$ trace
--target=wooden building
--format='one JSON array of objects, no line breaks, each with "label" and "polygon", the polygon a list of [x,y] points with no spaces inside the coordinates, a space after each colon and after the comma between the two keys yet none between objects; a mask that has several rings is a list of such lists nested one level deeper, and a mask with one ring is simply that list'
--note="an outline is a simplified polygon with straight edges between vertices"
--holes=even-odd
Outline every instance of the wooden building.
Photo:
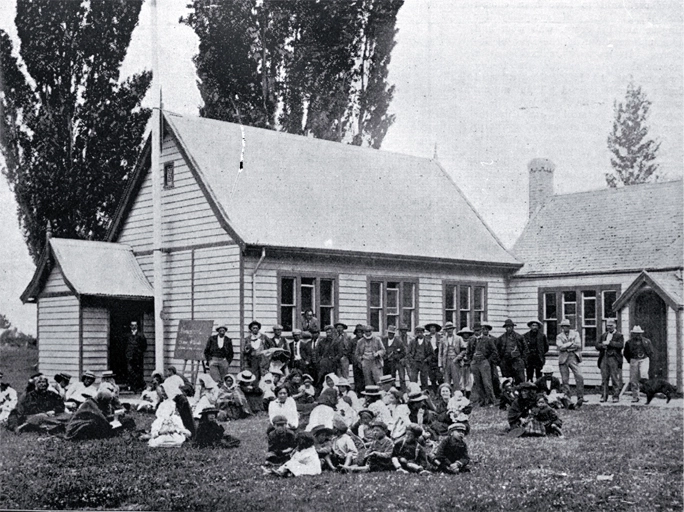
[{"label": "wooden building", "polygon": [[[554,340],[561,320],[566,317],[580,333],[584,347],[583,371],[587,385],[600,385],[600,372],[597,366],[598,353],[594,346],[597,339],[604,332],[606,319],[616,319],[620,330],[628,339],[631,328],[639,324],[654,344],[655,355],[650,362],[649,375],[664,378],[682,389],[682,349],[684,345],[684,305],[683,278],[684,260],[683,185],[682,180],[560,195],[553,194],[553,164],[544,158],[530,161],[530,220],[512,250],[524,266],[511,276],[508,293],[510,316],[516,319],[540,318],[550,340]],[[550,360],[556,366],[557,350],[552,346]],[[628,382],[629,365],[625,362],[623,372]]]},{"label": "wooden building", "polygon": [[[54,368],[47,362],[54,350],[71,355],[60,369],[77,371],[115,366],[122,332],[130,319],[140,319],[150,341],[155,330],[151,304],[153,280],[153,226],[152,179],[162,180],[163,316],[155,320],[164,322],[163,360],[153,360],[154,350],[148,350],[146,370],[183,362],[174,359],[175,336],[180,319],[210,320],[227,325],[237,355],[251,319],[259,319],[267,333],[275,322],[284,325],[286,334],[299,325],[303,310],[311,306],[322,325],[339,320],[348,324],[369,323],[382,334],[389,325],[403,322],[411,326],[449,320],[464,326],[486,319],[498,327],[508,315],[507,280],[522,264],[505,249],[440,165],[435,161],[205,119],[165,114],[160,168],[151,173],[149,140],[110,231],[108,243],[55,240],[22,299],[38,303],[41,369]],[[83,265],[88,274],[112,272],[111,280],[128,281],[138,272],[146,277],[144,297],[110,293],[91,306],[90,294],[68,285],[57,292],[51,288],[67,267]],[[132,255],[126,270],[98,263],[107,256],[107,246]],[[65,244],[89,255],[90,247],[104,250],[85,259],[78,254],[59,254]],[[68,302],[69,321],[57,318],[68,309],[55,310],[54,300]],[[99,348],[97,361],[85,358],[93,339]],[[244,131],[244,171],[238,171]],[[96,290],[106,295],[106,285]]]}]

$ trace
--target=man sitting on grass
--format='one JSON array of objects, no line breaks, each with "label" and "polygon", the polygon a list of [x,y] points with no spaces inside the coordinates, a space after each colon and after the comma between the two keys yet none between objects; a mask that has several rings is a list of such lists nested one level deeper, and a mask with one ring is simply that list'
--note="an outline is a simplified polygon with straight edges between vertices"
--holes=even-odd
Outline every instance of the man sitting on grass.
[{"label": "man sitting on grass", "polygon": [[395,469],[392,463],[392,457],[394,446],[392,441],[388,436],[389,430],[386,424],[380,420],[376,420],[370,424],[374,435],[374,439],[367,448],[364,460],[364,465],[356,469],[360,472],[371,472],[393,470]]},{"label": "man sitting on grass", "polygon": [[448,426],[448,437],[442,440],[435,451],[434,455],[430,456],[430,461],[435,467],[436,471],[454,474],[469,471],[468,466],[470,461],[466,444],[464,438],[466,428],[464,424],[457,422]]},{"label": "man sitting on grass", "polygon": [[272,423],[267,430],[268,448],[266,459],[267,464],[273,464],[277,465],[284,464],[292,455],[296,447],[296,435],[294,430],[288,427],[288,420],[285,416],[279,415],[273,418]]},{"label": "man sitting on grass", "polygon": [[398,472],[407,473],[420,473],[425,472],[428,463],[426,450],[420,440],[424,430],[417,424],[408,424],[404,438],[395,442],[392,457],[392,463],[394,467]]},{"label": "man sitting on grass", "polygon": [[49,422],[51,418],[65,412],[65,405],[61,398],[55,393],[48,391],[48,379],[43,374],[35,378],[34,383],[35,389],[26,393],[18,403],[16,407],[10,414],[8,418],[7,427],[11,430],[15,430],[17,433],[29,431],[36,431],[41,430],[41,426]]}]

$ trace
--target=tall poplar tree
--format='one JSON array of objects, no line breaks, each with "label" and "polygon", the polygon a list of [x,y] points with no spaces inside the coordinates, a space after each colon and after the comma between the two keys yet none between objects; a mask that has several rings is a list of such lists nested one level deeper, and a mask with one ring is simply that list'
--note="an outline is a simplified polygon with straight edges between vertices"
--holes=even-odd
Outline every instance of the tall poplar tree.
[{"label": "tall poplar tree", "polygon": [[628,85],[624,103],[615,101],[614,106],[614,118],[612,130],[607,139],[608,149],[612,152],[611,162],[613,170],[605,175],[606,181],[609,186],[614,188],[620,185],[630,185],[659,180],[658,165],[655,160],[661,143],[647,137],[649,128],[646,124],[651,106],[651,102],[641,88],[630,81]]},{"label": "tall poplar tree", "polygon": [[3,172],[14,192],[18,206],[18,216],[31,255],[36,261],[44,247],[47,222],[51,223],[53,235],[67,238],[102,239],[105,235],[138,154],[149,111],[139,107],[151,81],[151,74],[147,72],[135,75],[122,82],[120,72],[142,5],[142,0],[87,0],[81,1],[17,0],[16,27],[20,42],[19,54],[15,54],[12,42],[7,33],[0,31],[0,146],[4,159]]}]

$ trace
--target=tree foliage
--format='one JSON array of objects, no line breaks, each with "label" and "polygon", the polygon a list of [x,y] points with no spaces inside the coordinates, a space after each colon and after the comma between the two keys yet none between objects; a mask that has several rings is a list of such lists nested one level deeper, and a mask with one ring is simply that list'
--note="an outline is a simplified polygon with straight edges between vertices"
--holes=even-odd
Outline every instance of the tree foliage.
[{"label": "tree foliage", "polygon": [[198,86],[205,104],[200,112],[202,116],[337,141],[347,140],[354,144],[378,148],[395,117],[387,112],[395,89],[387,81],[388,67],[395,42],[397,13],[405,0],[322,0],[318,1],[302,0],[194,0],[192,13],[182,20],[194,29],[200,39],[199,52],[194,59],[199,79]]},{"label": "tree foliage", "polygon": [[8,318],[4,314],[0,313],[0,329],[8,329],[11,327],[11,323]]},{"label": "tree foliage", "polygon": [[18,0],[15,22],[20,42],[19,58],[14,55],[11,38],[0,30],[1,93],[0,98],[0,145],[4,158],[3,172],[14,192],[18,205],[18,217],[31,254],[36,261],[44,247],[46,224],[50,221],[54,235],[68,238],[103,239],[136,159],[149,114],[140,104],[151,82],[151,73],[136,74],[121,83],[119,71],[136,25],[143,0],[94,0],[59,2],[48,0]]},{"label": "tree foliage", "polygon": [[608,148],[612,152],[611,162],[613,170],[605,175],[607,183],[611,188],[620,185],[633,185],[659,179],[658,170],[658,165],[655,161],[660,143],[648,138],[648,128],[646,124],[651,105],[641,87],[637,87],[631,81],[628,85],[624,102],[614,102],[614,111],[615,117],[612,130],[607,140]]}]

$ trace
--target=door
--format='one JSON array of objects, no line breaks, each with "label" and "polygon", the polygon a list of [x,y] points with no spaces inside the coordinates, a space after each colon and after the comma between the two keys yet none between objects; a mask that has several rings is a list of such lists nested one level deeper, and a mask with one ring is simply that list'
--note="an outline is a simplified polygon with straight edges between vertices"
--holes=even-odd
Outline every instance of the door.
[{"label": "door", "polygon": [[649,363],[649,378],[658,378],[667,379],[667,306],[657,293],[652,290],[647,290],[638,294],[634,300],[634,312],[632,326],[639,325],[645,331],[642,336],[651,340],[653,347],[653,356]]},{"label": "door", "polygon": [[144,332],[144,327],[143,322],[146,303],[139,301],[114,301],[110,306],[110,327],[109,350],[109,368],[116,374],[116,382],[119,384],[126,384],[127,369],[126,350],[127,340],[127,336],[130,331],[131,322],[136,321],[140,332]]}]

